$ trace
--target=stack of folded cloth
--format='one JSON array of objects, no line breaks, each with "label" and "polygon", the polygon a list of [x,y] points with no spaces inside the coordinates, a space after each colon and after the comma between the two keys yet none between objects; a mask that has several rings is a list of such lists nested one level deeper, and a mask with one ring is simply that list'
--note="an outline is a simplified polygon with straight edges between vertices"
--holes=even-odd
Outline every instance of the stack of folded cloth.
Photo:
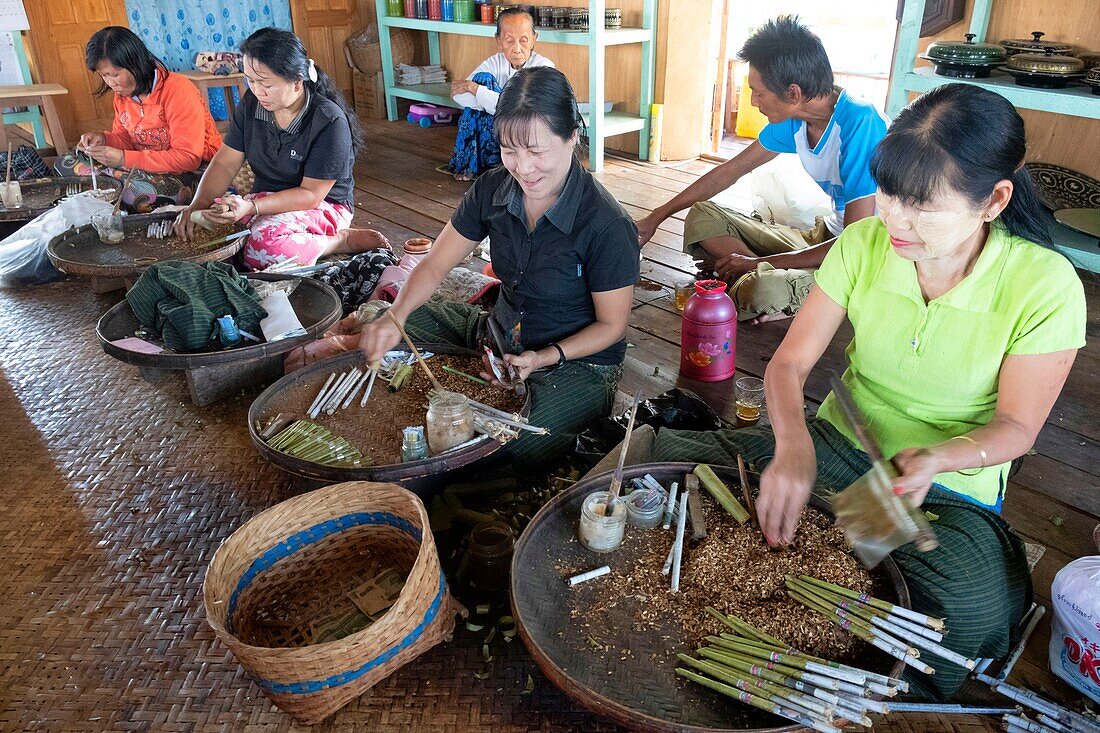
[{"label": "stack of folded cloth", "polygon": [[400,85],[408,85],[447,82],[447,74],[444,68],[439,65],[418,66],[399,64],[395,67],[396,73],[396,83]]}]

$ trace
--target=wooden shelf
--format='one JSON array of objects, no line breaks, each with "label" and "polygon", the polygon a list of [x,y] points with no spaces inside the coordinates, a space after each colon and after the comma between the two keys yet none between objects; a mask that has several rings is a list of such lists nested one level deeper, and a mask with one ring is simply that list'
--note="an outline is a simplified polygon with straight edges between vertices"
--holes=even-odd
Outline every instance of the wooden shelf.
[{"label": "wooden shelf", "polygon": [[[588,100],[592,109],[586,116],[590,168],[595,172],[602,170],[605,145],[605,138],[632,132],[639,132],[638,154],[641,161],[648,158],[650,120],[648,115],[653,97],[655,52],[654,35],[657,0],[643,0],[642,28],[605,29],[601,26],[592,27],[588,31],[549,29],[539,29],[539,42],[588,47],[589,77]],[[439,34],[493,37],[496,29],[493,23],[467,22],[450,22],[391,16],[386,15],[386,0],[376,0],[379,34],[388,119],[397,120],[397,98],[453,106],[449,84],[396,85],[390,40],[390,29],[401,28],[427,32],[430,64],[440,64]],[[640,43],[642,52],[638,114],[604,111],[605,95],[605,51],[607,47]],[[605,0],[588,0],[589,18],[604,18]]]},{"label": "wooden shelf", "polygon": [[[380,24],[394,28],[403,28],[431,32],[486,37],[494,37],[496,29],[495,23],[438,21],[392,16],[384,16]],[[590,44],[593,34],[587,31],[537,28],[539,43],[578,45],[586,46]],[[652,30],[645,28],[604,29],[604,45],[609,46],[652,41]]]},{"label": "wooden shelf", "polygon": [[1016,85],[1014,78],[1005,72],[994,71],[988,79],[964,79],[937,75],[931,67],[919,67],[896,80],[907,92],[925,92],[944,84],[956,82],[974,85],[999,93],[1019,108],[1034,109],[1060,114],[1100,119],[1100,95],[1092,94],[1090,87],[1081,82],[1071,82],[1065,89],[1042,89]]},{"label": "wooden shelf", "polygon": [[[388,93],[400,98],[452,107],[456,105],[450,95],[450,83],[433,83],[416,85],[396,85],[388,89]],[[610,136],[642,130],[647,121],[639,115],[613,111],[603,115],[604,135]],[[591,126],[591,112],[583,115],[587,124]]]}]

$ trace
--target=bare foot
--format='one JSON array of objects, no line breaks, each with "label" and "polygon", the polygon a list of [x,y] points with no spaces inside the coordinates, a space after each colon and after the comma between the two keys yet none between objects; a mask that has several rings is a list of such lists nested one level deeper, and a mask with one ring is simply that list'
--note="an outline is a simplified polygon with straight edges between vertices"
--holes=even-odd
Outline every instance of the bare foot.
[{"label": "bare foot", "polygon": [[341,251],[352,253],[362,252],[374,249],[383,248],[392,250],[392,247],[386,237],[376,230],[351,228],[346,231],[345,243]]},{"label": "bare foot", "polygon": [[758,316],[752,320],[752,323],[757,324],[775,321],[779,321],[792,318],[793,316],[782,313],[778,313],[776,314],[770,314]]},{"label": "bare foot", "polygon": [[473,175],[465,173],[455,173],[453,176],[456,181],[462,182],[466,182],[473,181],[475,177]]}]

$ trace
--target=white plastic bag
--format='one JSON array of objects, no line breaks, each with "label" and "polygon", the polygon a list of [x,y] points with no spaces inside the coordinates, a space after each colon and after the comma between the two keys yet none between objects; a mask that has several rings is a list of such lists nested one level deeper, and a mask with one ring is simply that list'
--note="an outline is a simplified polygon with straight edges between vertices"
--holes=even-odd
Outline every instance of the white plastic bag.
[{"label": "white plastic bag", "polygon": [[817,217],[829,218],[834,215],[831,199],[804,169],[795,154],[780,156],[755,171],[752,176],[752,198],[754,211],[766,222],[786,225],[802,230],[813,229]]},{"label": "white plastic bag", "polygon": [[94,211],[111,208],[113,204],[105,202],[88,191],[65,199],[57,205],[29,222],[0,243],[0,287],[39,284],[61,279],[64,275],[51,265],[46,252],[47,246],[51,239],[67,231],[71,228],[88,224]]},{"label": "white plastic bag", "polygon": [[1053,673],[1100,704],[1100,556],[1086,556],[1069,563],[1057,573],[1052,585],[1051,594],[1053,605],[1052,631],[1048,651],[1050,667]]}]

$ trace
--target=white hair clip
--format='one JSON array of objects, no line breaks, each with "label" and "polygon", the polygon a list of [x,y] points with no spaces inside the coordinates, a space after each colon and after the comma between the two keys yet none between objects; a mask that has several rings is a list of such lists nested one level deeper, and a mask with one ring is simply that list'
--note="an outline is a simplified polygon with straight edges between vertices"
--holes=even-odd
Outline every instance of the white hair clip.
[{"label": "white hair clip", "polygon": [[318,79],[318,75],[316,67],[313,59],[309,57],[308,62],[308,76],[310,81],[316,83]]}]

